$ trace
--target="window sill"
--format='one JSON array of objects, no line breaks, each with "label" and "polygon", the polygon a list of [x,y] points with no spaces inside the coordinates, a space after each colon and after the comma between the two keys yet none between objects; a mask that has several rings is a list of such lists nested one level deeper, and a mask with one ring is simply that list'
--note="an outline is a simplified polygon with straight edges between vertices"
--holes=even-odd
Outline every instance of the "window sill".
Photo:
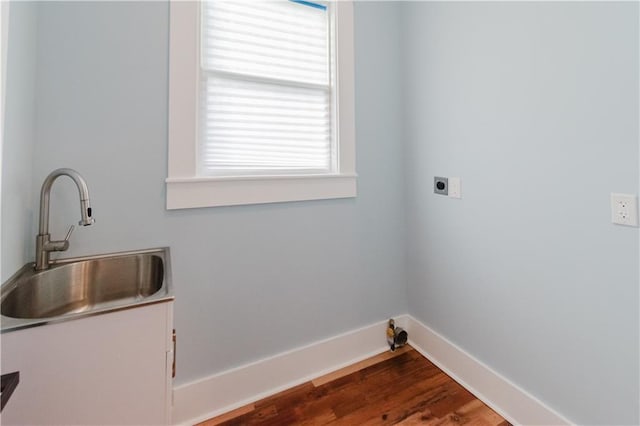
[{"label": "window sill", "polygon": [[167,209],[195,208],[255,204],[296,201],[344,198],[356,197],[356,174],[337,174],[335,175],[274,176],[211,177],[175,178],[166,179],[167,187]]}]

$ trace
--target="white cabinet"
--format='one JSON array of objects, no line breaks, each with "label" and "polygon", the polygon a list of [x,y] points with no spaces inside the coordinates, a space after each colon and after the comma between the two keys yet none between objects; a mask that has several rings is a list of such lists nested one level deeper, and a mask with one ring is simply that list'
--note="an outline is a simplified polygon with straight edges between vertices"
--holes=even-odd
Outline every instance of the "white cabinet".
[{"label": "white cabinet", "polygon": [[2,374],[20,370],[20,382],[1,414],[2,425],[45,425],[62,424],[88,425],[97,424],[106,425],[153,425],[170,424],[173,349],[172,338],[173,316],[173,302],[163,302],[64,322],[4,333],[1,337],[1,366]]}]

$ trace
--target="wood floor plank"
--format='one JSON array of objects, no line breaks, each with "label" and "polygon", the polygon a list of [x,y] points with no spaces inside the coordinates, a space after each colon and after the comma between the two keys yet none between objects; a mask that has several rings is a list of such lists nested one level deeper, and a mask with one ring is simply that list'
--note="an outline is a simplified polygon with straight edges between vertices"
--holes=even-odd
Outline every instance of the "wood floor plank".
[{"label": "wood floor plank", "polygon": [[493,426],[498,425],[505,420],[483,403],[477,399],[474,399],[460,408],[454,411],[450,416],[456,420],[459,424],[471,424]]},{"label": "wood floor plank", "polygon": [[[363,404],[358,408],[345,413],[341,407],[336,407],[336,413],[346,424],[356,422],[370,424],[393,424],[426,407],[445,413],[450,412],[451,408],[468,402],[472,396],[465,391],[452,385],[452,380],[429,362],[422,357],[423,368],[415,370],[414,374],[405,375],[390,382],[381,382],[381,378],[377,378],[374,382],[378,389],[367,390]],[[385,420],[381,420],[383,416],[387,416]]]},{"label": "wood floor plank", "polygon": [[463,405],[468,399],[463,395],[458,395],[457,390],[450,387],[450,378],[441,373],[426,380],[422,380],[392,394],[385,395],[383,399],[375,401],[366,405],[361,409],[349,413],[341,418],[343,424],[355,424],[372,425],[383,424],[390,425],[395,424],[415,414],[427,410],[431,413],[435,411],[448,413],[456,404]]},{"label": "wood floor plank", "polygon": [[243,406],[236,409],[223,414],[200,423],[196,426],[216,426],[247,413],[254,411],[256,405],[252,404],[247,405]]},{"label": "wood floor plank", "polygon": [[402,354],[412,349],[409,345],[400,348],[394,351],[387,351],[341,369],[312,380],[312,384],[317,387],[340,378],[351,374],[368,367],[379,363]]},{"label": "wood floor plank", "polygon": [[264,399],[227,416],[211,419],[212,423],[204,422],[202,426],[223,425],[227,426],[244,425],[278,426],[285,425],[308,425],[312,426],[329,425],[395,425],[410,426],[415,425],[438,426],[470,425],[483,426],[511,426],[505,420],[431,363],[411,347],[407,346],[393,353],[382,354]]},{"label": "wood floor plank", "polygon": [[424,426],[434,426],[443,420],[434,417],[428,409],[424,412],[417,412],[403,420],[399,422],[395,423],[396,425],[407,426],[413,426],[417,425]]},{"label": "wood floor plank", "polygon": [[389,405],[395,404],[398,397],[398,392],[405,393],[407,388],[416,382],[424,381],[434,376],[438,371],[416,366],[412,354],[405,354],[381,364],[366,369],[359,372],[359,380],[352,382],[351,386],[357,394],[351,398],[342,398],[333,406],[337,417],[347,423],[360,419],[367,419],[371,417],[377,417],[380,411],[385,409]]},{"label": "wood floor plank", "polygon": [[[338,418],[349,413],[368,406],[377,400],[385,397],[385,391],[388,387],[398,383],[399,373],[395,371],[393,365],[386,363],[381,363],[366,368],[347,377],[342,377],[317,388],[318,401],[313,404],[332,407]],[[403,355],[393,363],[397,366],[412,361],[412,357]],[[413,371],[420,372],[415,367]]]}]

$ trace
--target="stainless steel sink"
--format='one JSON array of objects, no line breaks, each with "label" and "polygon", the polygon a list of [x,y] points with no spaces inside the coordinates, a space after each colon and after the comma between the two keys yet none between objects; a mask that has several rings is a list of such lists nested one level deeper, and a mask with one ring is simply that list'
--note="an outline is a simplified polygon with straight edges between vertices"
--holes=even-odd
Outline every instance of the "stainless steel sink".
[{"label": "stainless steel sink", "polygon": [[82,316],[128,308],[172,299],[169,282],[169,248],[158,249],[61,260],[54,262],[48,270],[35,271],[32,264],[25,265],[19,272],[1,286],[0,311],[2,315],[2,331],[61,320],[74,319]]}]

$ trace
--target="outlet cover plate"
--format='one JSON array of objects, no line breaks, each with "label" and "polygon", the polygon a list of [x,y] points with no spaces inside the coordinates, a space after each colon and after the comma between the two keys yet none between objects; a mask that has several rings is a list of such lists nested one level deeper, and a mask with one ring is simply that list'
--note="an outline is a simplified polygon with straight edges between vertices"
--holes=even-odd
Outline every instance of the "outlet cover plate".
[{"label": "outlet cover plate", "polygon": [[459,177],[451,177],[449,178],[448,179],[448,196],[452,198],[461,198],[461,181]]},{"label": "outlet cover plate", "polygon": [[637,196],[632,194],[611,193],[611,211],[612,223],[627,226],[638,227],[638,221]]}]

